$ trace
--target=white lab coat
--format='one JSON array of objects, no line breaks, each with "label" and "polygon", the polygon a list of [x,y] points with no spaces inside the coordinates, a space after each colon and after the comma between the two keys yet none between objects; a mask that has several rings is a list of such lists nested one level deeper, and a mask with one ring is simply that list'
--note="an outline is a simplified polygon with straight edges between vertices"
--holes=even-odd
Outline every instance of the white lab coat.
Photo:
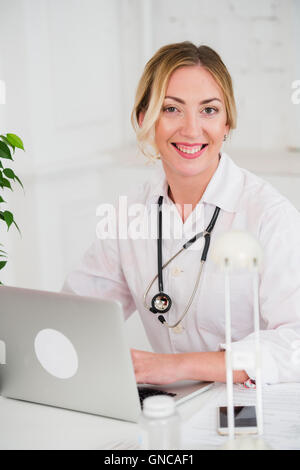
[{"label": "white lab coat", "polygon": [[[212,234],[211,245],[219,234],[231,229],[247,230],[258,238],[264,250],[264,257],[259,289],[262,360],[262,378],[264,383],[292,382],[300,381],[300,368],[292,359],[300,339],[300,214],[291,203],[269,184],[250,172],[237,166],[226,153],[222,153],[219,164],[201,200],[184,224],[176,208],[175,216],[183,231],[182,239],[163,239],[163,263],[170,258],[196,233],[207,227],[216,206],[222,208]],[[119,300],[123,306],[126,319],[137,309],[154,352],[177,353],[201,351],[216,351],[224,348],[225,338],[224,275],[214,263],[209,251],[197,292],[189,311],[183,321],[184,331],[178,334],[162,325],[154,314],[144,307],[143,296],[146,288],[157,273],[157,238],[121,239],[120,235],[114,239],[101,239],[97,237],[84,256],[78,268],[67,276],[62,291],[82,295]],[[173,305],[165,317],[171,325],[181,316],[191,296],[197,277],[204,239],[199,239],[192,247],[182,253],[163,270],[164,290],[172,299]],[[239,352],[250,346],[254,347],[253,302],[251,273],[241,270],[231,274],[231,305],[233,350]],[[141,204],[146,208],[140,219],[148,215],[153,204],[157,204],[159,195],[164,195],[163,220],[167,220],[166,211],[175,206],[167,194],[168,185],[160,162],[154,180],[147,182],[128,198],[128,208],[132,202]],[[128,216],[128,221],[124,220],[117,227],[118,233],[123,236],[133,219]],[[158,285],[156,280],[147,297],[147,305],[150,306],[152,297],[158,292]],[[255,379],[255,369],[249,367],[246,371],[251,378]]]}]

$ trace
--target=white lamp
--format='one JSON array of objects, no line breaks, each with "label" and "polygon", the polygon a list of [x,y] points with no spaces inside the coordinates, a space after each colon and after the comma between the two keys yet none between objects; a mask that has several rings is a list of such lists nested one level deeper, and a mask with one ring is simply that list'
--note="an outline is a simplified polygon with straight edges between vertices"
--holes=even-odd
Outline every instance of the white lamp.
[{"label": "white lamp", "polygon": [[[260,244],[256,238],[248,232],[238,231],[230,231],[219,236],[213,245],[211,251],[212,258],[215,262],[225,273],[225,317],[226,339],[226,371],[227,393],[227,411],[229,435],[229,441],[225,447],[230,449],[247,448],[257,448],[257,445],[266,447],[262,440],[252,439],[243,439],[235,440],[234,424],[233,397],[233,370],[239,370],[255,366],[256,370],[256,403],[258,435],[262,435],[263,429],[262,396],[261,361],[259,335],[259,294],[258,290],[259,280],[259,270],[261,266],[263,255],[263,251]],[[229,272],[238,268],[244,268],[253,271],[254,322],[255,340],[255,352],[250,350],[243,353],[233,354],[231,344],[231,321],[230,298],[230,281]]]}]

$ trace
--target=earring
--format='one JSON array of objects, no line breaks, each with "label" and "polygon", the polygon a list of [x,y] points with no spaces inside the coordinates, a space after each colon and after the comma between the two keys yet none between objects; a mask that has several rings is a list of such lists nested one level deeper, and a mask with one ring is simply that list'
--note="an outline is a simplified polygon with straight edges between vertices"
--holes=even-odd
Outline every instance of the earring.
[{"label": "earring", "polygon": [[227,135],[225,133],[223,141],[226,141],[227,137]]},{"label": "earring", "polygon": [[148,159],[147,164],[152,165],[153,165],[157,162],[156,161],[161,159],[159,152],[158,154],[152,155],[148,155]]}]

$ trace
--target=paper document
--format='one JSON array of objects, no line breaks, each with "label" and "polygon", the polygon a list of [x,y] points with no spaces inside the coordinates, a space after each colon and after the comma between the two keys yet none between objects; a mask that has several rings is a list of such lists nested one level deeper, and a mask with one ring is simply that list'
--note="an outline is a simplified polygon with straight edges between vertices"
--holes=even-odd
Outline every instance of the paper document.
[{"label": "paper document", "polygon": [[[267,444],[274,450],[300,450],[300,383],[294,383],[290,384],[265,385],[263,388],[263,418],[264,432],[262,437]],[[229,437],[219,435],[217,431],[217,407],[222,406],[227,406],[226,384],[215,384],[216,389],[210,400],[190,419],[184,423],[182,435],[184,449],[202,449],[209,448],[214,449],[224,445]],[[242,385],[234,385],[234,405],[256,405],[256,391],[244,388]]]}]

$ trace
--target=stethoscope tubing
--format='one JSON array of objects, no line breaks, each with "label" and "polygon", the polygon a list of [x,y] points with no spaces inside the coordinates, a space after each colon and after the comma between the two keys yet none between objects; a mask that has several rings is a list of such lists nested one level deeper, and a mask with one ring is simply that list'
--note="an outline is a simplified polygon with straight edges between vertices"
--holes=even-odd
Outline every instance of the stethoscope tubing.
[{"label": "stethoscope tubing", "polygon": [[221,208],[216,207],[212,218],[206,230],[197,234],[185,243],[182,248],[163,265],[162,264],[162,206],[163,196],[160,196],[158,202],[159,207],[158,216],[158,238],[157,242],[158,250],[158,273],[150,283],[145,292],[143,299],[145,308],[149,309],[146,302],[147,295],[154,283],[158,278],[159,292],[163,292],[163,281],[162,270],[166,267],[181,253],[186,249],[187,249],[201,237],[203,236],[205,240],[204,248],[202,252],[199,270],[193,291],[188,303],[181,317],[175,324],[171,325],[170,326],[166,320],[162,323],[169,328],[176,328],[181,322],[187,313],[194,299],[200,280],[204,264],[206,260],[210,244],[211,233],[213,229],[219,214]]}]

